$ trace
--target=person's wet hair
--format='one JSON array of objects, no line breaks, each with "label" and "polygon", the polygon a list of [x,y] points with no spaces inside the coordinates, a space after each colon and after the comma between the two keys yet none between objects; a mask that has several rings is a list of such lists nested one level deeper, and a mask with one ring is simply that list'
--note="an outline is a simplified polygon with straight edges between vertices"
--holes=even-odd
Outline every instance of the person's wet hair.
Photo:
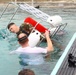
[{"label": "person's wet hair", "polygon": [[18,38],[18,41],[21,43],[25,43],[27,40],[27,36],[23,36],[22,38]]},{"label": "person's wet hair", "polygon": [[24,69],[22,70],[17,74],[20,75],[35,75],[35,74],[32,70],[28,69]]},{"label": "person's wet hair", "polygon": [[[18,38],[18,42],[22,44],[24,44],[27,40],[28,42],[28,35],[24,33],[20,33],[17,37]],[[21,34],[25,34],[23,36],[19,37]]]},{"label": "person's wet hair", "polygon": [[11,22],[13,23],[9,23],[7,27],[8,29],[13,25],[16,23]]}]

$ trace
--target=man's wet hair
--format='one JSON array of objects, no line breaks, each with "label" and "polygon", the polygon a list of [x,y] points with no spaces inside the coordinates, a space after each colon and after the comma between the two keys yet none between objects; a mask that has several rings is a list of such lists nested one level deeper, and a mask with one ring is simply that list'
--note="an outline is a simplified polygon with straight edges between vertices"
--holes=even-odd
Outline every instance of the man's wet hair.
[{"label": "man's wet hair", "polygon": [[[27,34],[23,33],[20,33],[18,36],[17,34],[18,42],[22,44],[23,44],[28,41],[28,35]],[[21,34],[25,34],[25,35],[20,38],[19,39],[19,35]]]},{"label": "man's wet hair", "polygon": [[28,37],[26,36],[21,37],[23,38],[18,38],[18,41],[21,43],[25,43],[26,42]]},{"label": "man's wet hair", "polygon": [[11,22],[13,23],[9,23],[7,27],[8,29],[13,25],[16,23]]},{"label": "man's wet hair", "polygon": [[20,75],[35,75],[35,74],[32,70],[28,69],[24,69],[22,70],[17,74]]}]

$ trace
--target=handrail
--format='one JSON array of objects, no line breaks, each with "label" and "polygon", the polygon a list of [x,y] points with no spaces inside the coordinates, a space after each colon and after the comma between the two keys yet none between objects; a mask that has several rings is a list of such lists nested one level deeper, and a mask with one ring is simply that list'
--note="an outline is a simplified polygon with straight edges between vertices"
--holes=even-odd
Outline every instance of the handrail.
[{"label": "handrail", "polygon": [[6,7],[3,11],[0,17],[0,19],[1,19],[3,15],[10,3],[8,3]]},{"label": "handrail", "polygon": [[[60,31],[64,31],[64,30],[67,25],[67,23],[63,24],[62,24],[58,26],[57,26],[55,30],[51,36],[53,39],[54,35],[56,35],[56,34],[60,29]],[[63,27],[62,29],[60,28]]]},{"label": "handrail", "polygon": [[17,11],[19,8],[20,7],[18,7],[11,18],[8,24],[9,24],[15,15]]}]

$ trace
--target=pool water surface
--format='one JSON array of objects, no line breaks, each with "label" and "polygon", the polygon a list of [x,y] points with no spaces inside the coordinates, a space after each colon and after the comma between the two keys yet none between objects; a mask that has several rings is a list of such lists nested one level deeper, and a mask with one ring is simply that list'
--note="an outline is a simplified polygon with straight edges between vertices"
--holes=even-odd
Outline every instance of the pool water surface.
[{"label": "pool water surface", "polygon": [[[72,8],[67,9],[63,8],[64,9],[58,8],[41,8],[39,9],[46,13],[50,15],[51,16],[56,15],[60,15],[62,17],[63,21],[63,23],[68,23],[67,27],[65,29],[65,34],[62,36],[54,36],[58,38],[55,40],[59,46],[56,46],[55,44],[54,52],[52,52],[50,58],[46,58],[45,61],[45,63],[41,65],[33,66],[29,66],[25,68],[29,68],[33,70],[34,70],[35,74],[38,75],[50,75],[50,74],[59,58],[62,54],[64,51],[64,50],[68,43],[71,38],[76,31],[76,9],[70,9]],[[19,44],[17,42],[16,35],[12,33],[9,32],[6,27],[8,26],[6,25],[10,22],[11,16],[14,14],[12,13],[16,10],[14,8],[12,9],[13,8],[8,8],[8,9],[0,19],[0,75],[18,75],[18,73],[22,68],[22,67],[19,62],[20,58],[19,60],[19,55],[16,54],[12,55],[8,54],[11,52],[9,51],[12,51],[18,48],[19,46]],[[49,25],[45,22],[44,22],[30,14],[24,11],[20,10],[18,10],[18,11],[11,22],[15,22],[18,26],[22,25],[20,24],[23,23],[24,19],[29,16],[37,20],[37,21],[41,21],[41,22],[44,26],[49,27]],[[41,43],[40,45],[44,47],[46,46],[46,43]],[[1,7],[0,10],[0,14],[1,14],[3,9],[5,8]]]}]

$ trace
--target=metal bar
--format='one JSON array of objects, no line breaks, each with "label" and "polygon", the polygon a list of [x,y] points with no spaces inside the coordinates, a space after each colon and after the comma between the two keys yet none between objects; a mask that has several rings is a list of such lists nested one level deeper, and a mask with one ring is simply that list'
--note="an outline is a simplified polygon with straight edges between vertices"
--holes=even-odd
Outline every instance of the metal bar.
[{"label": "metal bar", "polygon": [[50,37],[52,37],[58,32],[61,27],[61,24],[59,27],[58,25],[55,31],[54,31],[52,36]]},{"label": "metal bar", "polygon": [[15,5],[17,2],[17,0],[15,0]]},{"label": "metal bar", "polygon": [[32,6],[34,6],[34,0],[32,0]]},{"label": "metal bar", "polygon": [[67,25],[67,23],[65,23],[64,27],[61,29],[64,30]]},{"label": "metal bar", "polygon": [[15,15],[17,11],[19,8],[20,7],[18,7],[13,15],[10,20],[8,24],[9,24]]},{"label": "metal bar", "polygon": [[3,15],[10,3],[8,3],[6,7],[3,11],[0,17],[0,19],[1,19]]}]

